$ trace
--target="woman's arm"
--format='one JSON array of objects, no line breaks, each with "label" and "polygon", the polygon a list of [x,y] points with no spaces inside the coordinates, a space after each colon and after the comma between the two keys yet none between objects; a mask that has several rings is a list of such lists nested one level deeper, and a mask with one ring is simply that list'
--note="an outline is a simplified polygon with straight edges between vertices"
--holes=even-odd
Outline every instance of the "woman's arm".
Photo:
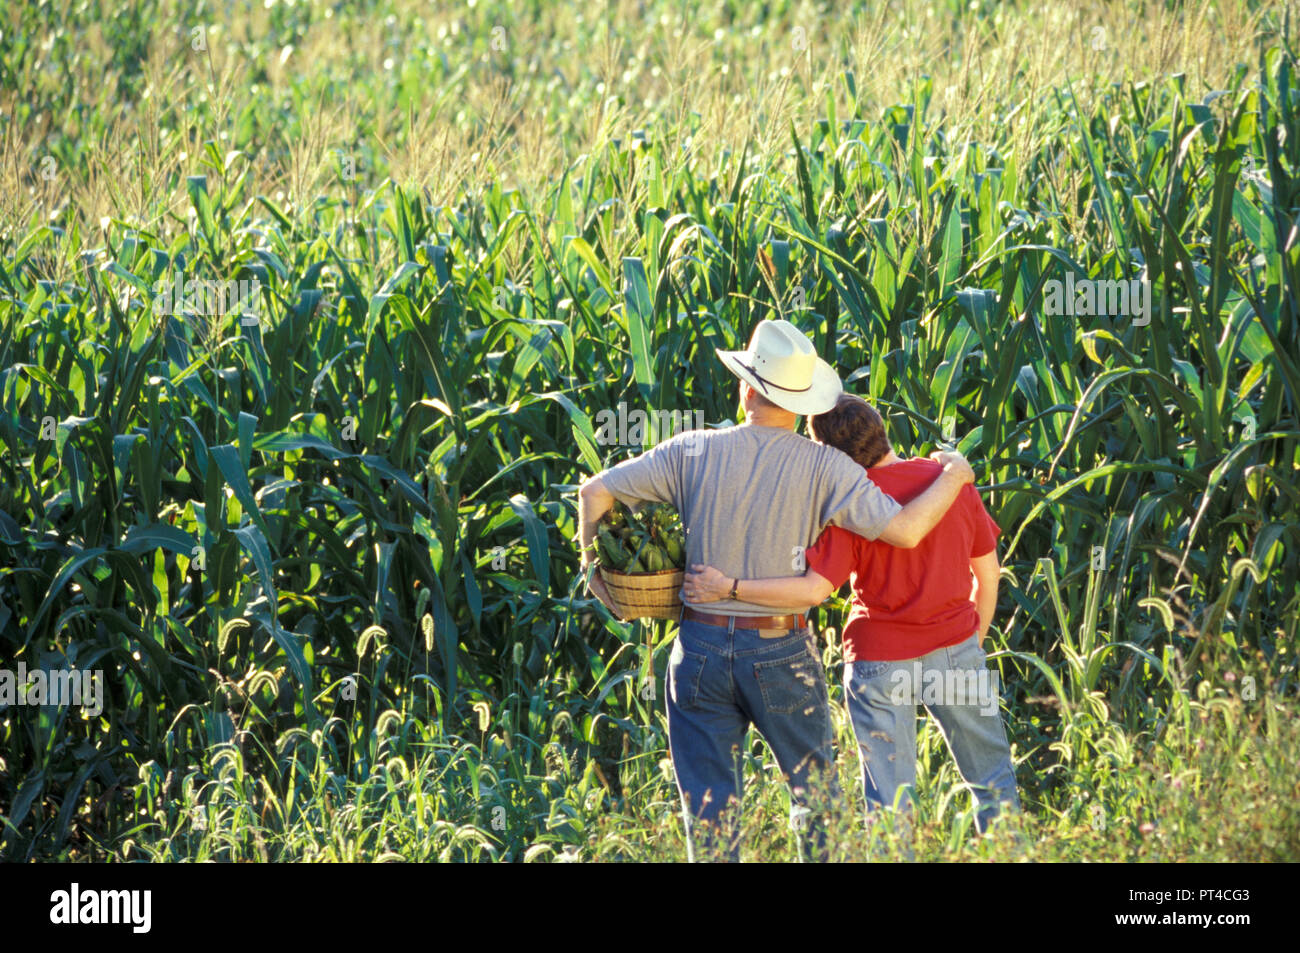
[{"label": "woman's arm", "polygon": [[981,645],[990,627],[996,607],[1000,570],[996,549],[987,554],[971,558],[970,563],[976,582],[974,598],[979,618],[979,637],[977,642]]},{"label": "woman's arm", "polygon": [[[827,598],[834,590],[829,580],[809,568],[804,575],[750,580],[746,579],[738,580],[737,600],[755,604],[780,608],[798,605],[815,606]],[[725,576],[718,570],[710,566],[696,564],[685,574],[684,595],[688,602],[705,602],[729,599],[734,578]]]}]

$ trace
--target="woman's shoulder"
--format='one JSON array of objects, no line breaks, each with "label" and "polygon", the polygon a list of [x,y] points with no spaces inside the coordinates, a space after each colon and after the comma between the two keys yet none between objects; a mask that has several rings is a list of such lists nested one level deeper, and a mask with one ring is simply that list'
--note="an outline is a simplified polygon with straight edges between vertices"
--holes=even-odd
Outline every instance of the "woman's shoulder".
[{"label": "woman's shoulder", "polygon": [[877,482],[896,483],[901,486],[912,485],[923,483],[927,485],[942,471],[942,465],[933,460],[918,457],[902,459],[886,465],[867,468],[867,475]]}]

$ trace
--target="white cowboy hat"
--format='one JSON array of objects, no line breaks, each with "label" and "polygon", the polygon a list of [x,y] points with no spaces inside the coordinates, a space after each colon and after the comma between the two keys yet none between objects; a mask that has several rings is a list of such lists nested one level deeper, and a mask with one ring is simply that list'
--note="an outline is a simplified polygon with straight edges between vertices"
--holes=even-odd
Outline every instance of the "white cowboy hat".
[{"label": "white cowboy hat", "polygon": [[747,351],[725,351],[717,348],[716,353],[727,369],[773,403],[797,415],[811,415],[823,413],[832,409],[842,392],[840,377],[829,364],[818,357],[812,344],[798,328],[787,320],[764,320],[755,328]]}]

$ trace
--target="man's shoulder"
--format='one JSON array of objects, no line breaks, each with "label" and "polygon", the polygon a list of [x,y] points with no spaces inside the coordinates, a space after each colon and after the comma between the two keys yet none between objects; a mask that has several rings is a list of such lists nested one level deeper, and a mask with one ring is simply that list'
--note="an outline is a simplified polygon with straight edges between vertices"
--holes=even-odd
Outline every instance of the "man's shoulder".
[{"label": "man's shoulder", "polygon": [[807,453],[821,465],[831,470],[837,471],[855,479],[865,473],[862,467],[847,454],[836,447],[800,436],[799,438],[807,448]]},{"label": "man's shoulder", "polygon": [[737,454],[757,460],[780,458],[784,460],[796,459],[810,470],[810,477],[819,481],[829,479],[836,483],[857,481],[866,472],[849,456],[836,448],[813,440],[797,431],[784,428],[751,426],[742,424],[697,431],[685,431],[674,436],[659,446],[671,445],[688,455]]},{"label": "man's shoulder", "polygon": [[853,458],[836,447],[816,441],[795,431],[785,431],[774,439],[774,443],[779,442],[779,449],[782,454],[799,457],[811,468],[813,479],[839,486],[851,485],[864,477],[866,472]]},{"label": "man's shoulder", "polygon": [[781,445],[782,449],[794,452],[817,452],[824,448],[803,435],[785,428],[739,424],[716,428],[693,431],[684,431],[671,438],[674,442],[680,440],[689,445],[693,435],[702,440],[709,446],[748,446],[759,448],[769,445]]},{"label": "man's shoulder", "polygon": [[684,449],[690,449],[718,439],[728,428],[717,429],[707,428],[690,428],[678,430],[664,438],[653,446],[628,459],[639,459],[653,453],[675,453]]}]

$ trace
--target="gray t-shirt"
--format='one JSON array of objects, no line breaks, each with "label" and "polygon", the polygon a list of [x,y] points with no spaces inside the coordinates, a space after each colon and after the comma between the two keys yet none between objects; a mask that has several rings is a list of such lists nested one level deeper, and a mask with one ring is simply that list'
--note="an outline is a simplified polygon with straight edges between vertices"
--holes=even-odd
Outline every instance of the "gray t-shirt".
[{"label": "gray t-shirt", "polygon": [[[646,501],[671,503],[681,514],[686,533],[688,564],[710,564],[730,577],[749,579],[798,575],[805,570],[804,551],[812,546],[826,525],[835,525],[874,540],[902,507],[868,478],[865,470],[843,452],[782,428],[747,424],[719,430],[690,430],[678,434],[645,453],[606,470],[601,481],[616,498],[630,506]],[[774,608],[736,600],[687,604],[717,614],[768,615],[805,612],[809,605]]]}]

